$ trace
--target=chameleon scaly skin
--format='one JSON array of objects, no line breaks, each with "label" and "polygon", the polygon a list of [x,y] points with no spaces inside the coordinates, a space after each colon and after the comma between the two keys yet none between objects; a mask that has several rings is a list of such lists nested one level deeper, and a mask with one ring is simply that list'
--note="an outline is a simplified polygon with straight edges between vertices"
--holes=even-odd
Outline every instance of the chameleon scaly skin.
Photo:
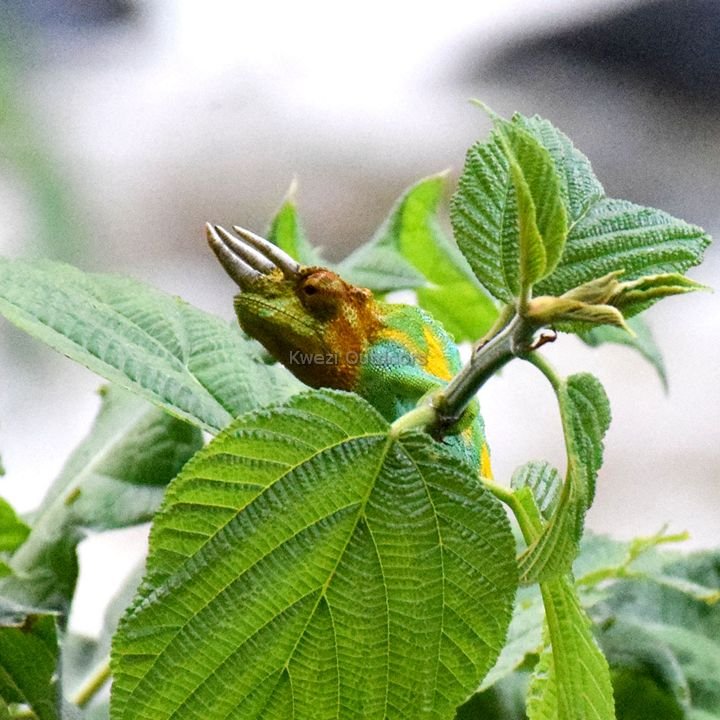
[{"label": "chameleon scaly skin", "polygon": [[[302,266],[271,243],[249,231],[235,226],[236,236],[220,227],[207,224],[208,242],[223,266],[242,291],[233,299],[237,317],[243,330],[263,344],[269,353],[303,382],[312,387],[325,387],[354,391],[373,405],[390,422],[413,408],[423,395],[444,385],[460,370],[461,364],[456,346],[442,326],[418,307],[377,302],[369,290],[351,285],[327,268]],[[456,434],[446,437],[445,443],[476,467],[483,476],[492,477],[482,418],[475,400],[467,409],[457,426]]]}]

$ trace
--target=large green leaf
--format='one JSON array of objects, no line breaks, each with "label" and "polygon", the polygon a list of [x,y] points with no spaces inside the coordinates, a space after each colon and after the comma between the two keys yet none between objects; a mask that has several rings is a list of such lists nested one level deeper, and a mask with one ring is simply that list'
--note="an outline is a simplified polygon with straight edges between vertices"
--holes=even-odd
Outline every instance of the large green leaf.
[{"label": "large green leaf", "polygon": [[0,598],[0,705],[27,705],[38,720],[58,720],[58,692],[57,673],[58,645],[54,616],[12,604],[4,598]]},{"label": "large green leaf", "polygon": [[236,328],[173,297],[126,278],[115,276],[86,274],[70,266],[44,261],[34,263],[0,258],[0,312],[17,326],[104,377],[139,394],[175,415],[214,432],[226,426],[233,417],[250,408],[286,397],[300,386],[283,367],[266,365],[256,344],[245,339]]},{"label": "large green leaf", "polygon": [[541,588],[546,615],[548,643],[535,670],[529,691],[527,708],[529,720],[615,720],[613,695],[608,664],[594,639],[590,629],[590,622],[580,603],[571,577],[560,577],[541,584]]},{"label": "large green leaf", "polygon": [[[556,388],[567,449],[567,468],[565,480],[558,500],[554,502],[554,510],[541,533],[520,557],[521,578],[525,582],[532,582],[568,572],[576,555],[583,528],[584,515],[594,499],[596,475],[602,463],[603,438],[610,424],[610,409],[606,394],[599,381],[591,374],[581,373],[569,377]],[[542,490],[543,496],[538,495],[537,504],[541,507],[547,507],[544,497],[546,484],[529,483],[534,491]]]},{"label": "large green leaf", "polygon": [[[710,238],[700,228],[688,224],[661,211],[607,198],[586,157],[576,149],[567,137],[543,118],[515,115],[510,123],[496,118],[496,128],[486,142],[478,143],[468,153],[464,170],[451,205],[451,218],[458,243],[480,281],[493,296],[509,303],[520,293],[520,276],[524,272],[529,283],[537,279],[535,295],[559,295],[610,272],[624,270],[623,280],[665,273],[681,273],[700,262]],[[660,297],[624,309],[626,316],[643,310]],[[567,226],[562,224],[558,201],[566,212]],[[543,267],[543,251],[550,251]],[[563,227],[567,230],[566,240],[561,231]]]},{"label": "large green leaf", "polygon": [[[389,217],[371,241],[356,250],[338,266],[338,272],[359,284],[366,284],[374,290],[385,291],[397,288],[396,275],[400,270],[409,277],[416,276],[411,282],[401,283],[400,287],[414,287],[419,305],[430,312],[458,341],[479,339],[497,318],[497,308],[482,290],[463,256],[443,232],[438,219],[438,210],[445,191],[446,174],[440,174],[423,179],[407,190],[395,205]],[[394,269],[385,282],[377,273],[387,262]]]},{"label": "large green leaf", "polygon": [[194,458],[168,490],[166,504],[153,525],[147,578],[113,641],[113,719],[260,718],[446,718],[471,693],[497,657],[504,640],[516,585],[514,543],[503,508],[478,482],[473,471],[424,434],[412,433],[394,439],[380,414],[358,397],[340,392],[318,391],[294,397],[284,406],[243,416]]},{"label": "large green leaf", "polygon": [[77,572],[76,547],[87,527],[100,530],[127,526],[150,520],[160,503],[166,485],[202,443],[201,431],[124,390],[115,387],[104,390],[101,408],[91,432],[70,458],[34,516],[31,533],[11,558],[9,565],[15,575],[0,580],[0,592],[35,605],[67,609],[74,590]]},{"label": "large green leaf", "polygon": [[700,262],[711,239],[701,228],[688,224],[662,211],[637,205],[627,201],[603,198],[594,202],[587,211],[570,230],[562,258],[554,273],[537,284],[537,295],[559,295],[573,288],[614,271],[625,270],[622,281],[657,274],[683,272]]}]

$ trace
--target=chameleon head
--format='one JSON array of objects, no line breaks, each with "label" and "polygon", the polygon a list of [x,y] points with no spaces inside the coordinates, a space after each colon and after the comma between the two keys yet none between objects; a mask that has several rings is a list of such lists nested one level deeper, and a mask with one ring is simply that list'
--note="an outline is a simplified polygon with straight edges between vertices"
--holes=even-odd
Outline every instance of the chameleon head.
[{"label": "chameleon head", "polygon": [[380,320],[375,302],[369,290],[351,285],[327,268],[302,266],[275,245],[248,230],[234,226],[235,235],[219,226],[207,224],[206,229],[209,244],[226,271],[241,288],[233,303],[242,329],[263,344],[268,351],[302,381],[314,387],[353,388],[359,373],[362,356],[379,328]]}]

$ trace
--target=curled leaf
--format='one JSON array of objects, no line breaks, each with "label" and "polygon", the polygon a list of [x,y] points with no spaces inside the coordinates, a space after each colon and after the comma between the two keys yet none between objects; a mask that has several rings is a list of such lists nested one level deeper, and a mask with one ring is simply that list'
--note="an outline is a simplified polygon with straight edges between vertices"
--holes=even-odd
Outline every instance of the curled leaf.
[{"label": "curled leaf", "polygon": [[546,296],[532,299],[528,305],[527,317],[539,325],[565,325],[569,324],[573,327],[578,324],[591,325],[603,325],[608,324],[623,328],[632,334],[632,330],[626,325],[623,315],[617,308],[606,304],[595,305],[563,297],[557,298]]}]

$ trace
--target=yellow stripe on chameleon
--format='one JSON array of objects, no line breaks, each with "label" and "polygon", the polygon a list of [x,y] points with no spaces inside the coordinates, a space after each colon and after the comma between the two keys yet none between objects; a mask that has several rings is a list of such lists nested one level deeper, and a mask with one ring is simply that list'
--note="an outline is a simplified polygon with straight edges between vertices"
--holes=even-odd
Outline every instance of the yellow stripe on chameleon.
[{"label": "yellow stripe on chameleon", "polygon": [[453,374],[443,348],[441,344],[428,326],[423,326],[423,332],[424,338],[427,344],[427,354],[423,369],[430,374],[445,380],[450,380]]},{"label": "yellow stripe on chameleon", "polygon": [[417,357],[421,355],[421,350],[408,334],[406,332],[390,327],[386,327],[381,331],[380,339],[396,342],[407,350],[412,356]]},{"label": "yellow stripe on chameleon", "polygon": [[480,471],[481,476],[491,480],[493,479],[493,474],[491,465],[489,449],[487,443],[483,443],[481,450],[481,454]]}]

